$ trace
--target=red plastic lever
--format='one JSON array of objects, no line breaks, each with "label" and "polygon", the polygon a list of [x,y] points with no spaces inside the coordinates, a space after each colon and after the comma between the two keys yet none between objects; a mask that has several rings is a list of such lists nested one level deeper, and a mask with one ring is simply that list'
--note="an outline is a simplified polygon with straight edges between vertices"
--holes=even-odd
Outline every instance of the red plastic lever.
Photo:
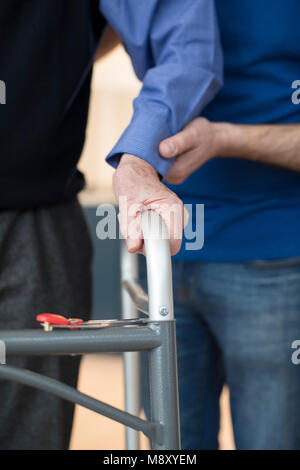
[{"label": "red plastic lever", "polygon": [[46,323],[50,325],[77,325],[83,323],[83,319],[73,318],[68,319],[65,317],[60,315],[45,313],[36,316],[36,320],[40,323]]}]

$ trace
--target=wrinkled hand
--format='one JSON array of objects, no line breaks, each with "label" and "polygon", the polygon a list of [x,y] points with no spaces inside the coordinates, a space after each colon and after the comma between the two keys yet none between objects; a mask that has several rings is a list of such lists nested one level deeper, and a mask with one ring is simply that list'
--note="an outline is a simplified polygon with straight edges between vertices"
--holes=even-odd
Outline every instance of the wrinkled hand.
[{"label": "wrinkled hand", "polygon": [[181,132],[161,142],[159,148],[160,155],[166,158],[171,158],[176,157],[175,162],[172,167],[165,180],[172,184],[181,184],[194,172],[201,166],[210,159],[216,156],[218,152],[219,128],[217,124],[211,122],[204,118],[197,118],[186,126]]},{"label": "wrinkled hand", "polygon": [[161,182],[156,171],[151,165],[139,158],[134,156],[125,154],[122,157],[118,167],[114,174],[113,181],[114,191],[119,204],[119,219],[121,232],[127,243],[127,247],[130,252],[144,252],[143,240],[141,226],[141,214],[143,210],[153,210],[157,211],[164,221],[167,229],[170,240],[170,247],[172,256],[180,250],[183,228],[187,222],[188,216],[180,199],[169,189]]}]

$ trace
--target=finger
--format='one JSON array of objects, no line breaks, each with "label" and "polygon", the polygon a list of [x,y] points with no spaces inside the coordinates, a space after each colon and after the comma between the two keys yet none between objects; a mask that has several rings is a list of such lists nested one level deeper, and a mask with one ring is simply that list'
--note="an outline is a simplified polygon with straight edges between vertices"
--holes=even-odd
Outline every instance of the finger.
[{"label": "finger", "polygon": [[188,224],[190,215],[188,211],[184,206],[183,209],[183,228],[186,228]]},{"label": "finger", "polygon": [[161,217],[164,223],[167,230],[167,235],[170,242],[170,247],[171,255],[175,255],[180,249],[181,244],[182,240],[182,236],[184,223],[184,213],[183,206],[182,202],[178,199],[174,204],[170,204],[152,203],[150,207],[151,209],[156,211]]},{"label": "finger", "polygon": [[127,238],[126,242],[127,248],[129,253],[141,253],[143,242],[141,239],[137,240],[139,239],[132,240],[134,239]]},{"label": "finger", "polygon": [[120,212],[118,216],[120,225],[120,229],[122,236],[126,239],[127,248],[130,253],[135,253],[142,249],[143,243],[142,233],[141,226],[141,215],[139,210],[131,206],[131,208],[124,210],[120,205]]},{"label": "finger", "polygon": [[159,151],[162,157],[167,158],[173,158],[193,148],[195,144],[195,133],[191,127],[188,127],[183,130],[175,135],[169,138],[162,141],[159,146]]},{"label": "finger", "polygon": [[179,184],[183,183],[190,173],[188,170],[189,170],[189,157],[190,153],[188,152],[183,154],[176,158],[175,162],[165,178],[168,183],[173,184]]},{"label": "finger", "polygon": [[141,216],[140,212],[138,212],[135,217],[128,217],[128,225],[127,244],[128,252],[133,253],[137,252],[142,249],[143,243],[142,231],[141,226]]},{"label": "finger", "polygon": [[163,158],[172,158],[178,155],[178,150],[175,138],[177,137],[175,136],[170,138],[169,138],[161,142],[159,146],[159,152]]}]

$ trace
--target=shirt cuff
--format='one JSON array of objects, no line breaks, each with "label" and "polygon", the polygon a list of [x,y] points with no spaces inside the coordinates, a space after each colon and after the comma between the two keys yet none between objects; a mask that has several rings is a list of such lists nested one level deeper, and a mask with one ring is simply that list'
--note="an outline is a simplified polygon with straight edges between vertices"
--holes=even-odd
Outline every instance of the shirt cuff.
[{"label": "shirt cuff", "polygon": [[171,135],[170,131],[166,122],[166,118],[154,113],[148,109],[143,111],[139,110],[135,112],[131,122],[114,147],[105,160],[115,168],[118,166],[122,154],[126,153],[134,155],[142,159],[151,164],[160,175],[165,177],[172,166],[173,159],[166,159],[160,156],[158,149],[160,142]]}]

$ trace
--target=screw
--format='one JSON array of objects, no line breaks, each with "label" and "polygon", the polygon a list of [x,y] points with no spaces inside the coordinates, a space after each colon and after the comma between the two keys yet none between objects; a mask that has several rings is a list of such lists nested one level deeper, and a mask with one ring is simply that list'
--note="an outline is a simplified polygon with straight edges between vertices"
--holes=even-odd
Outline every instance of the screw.
[{"label": "screw", "polygon": [[160,307],[160,308],[159,312],[161,316],[167,316],[169,314],[169,310],[168,307],[164,306]]}]

